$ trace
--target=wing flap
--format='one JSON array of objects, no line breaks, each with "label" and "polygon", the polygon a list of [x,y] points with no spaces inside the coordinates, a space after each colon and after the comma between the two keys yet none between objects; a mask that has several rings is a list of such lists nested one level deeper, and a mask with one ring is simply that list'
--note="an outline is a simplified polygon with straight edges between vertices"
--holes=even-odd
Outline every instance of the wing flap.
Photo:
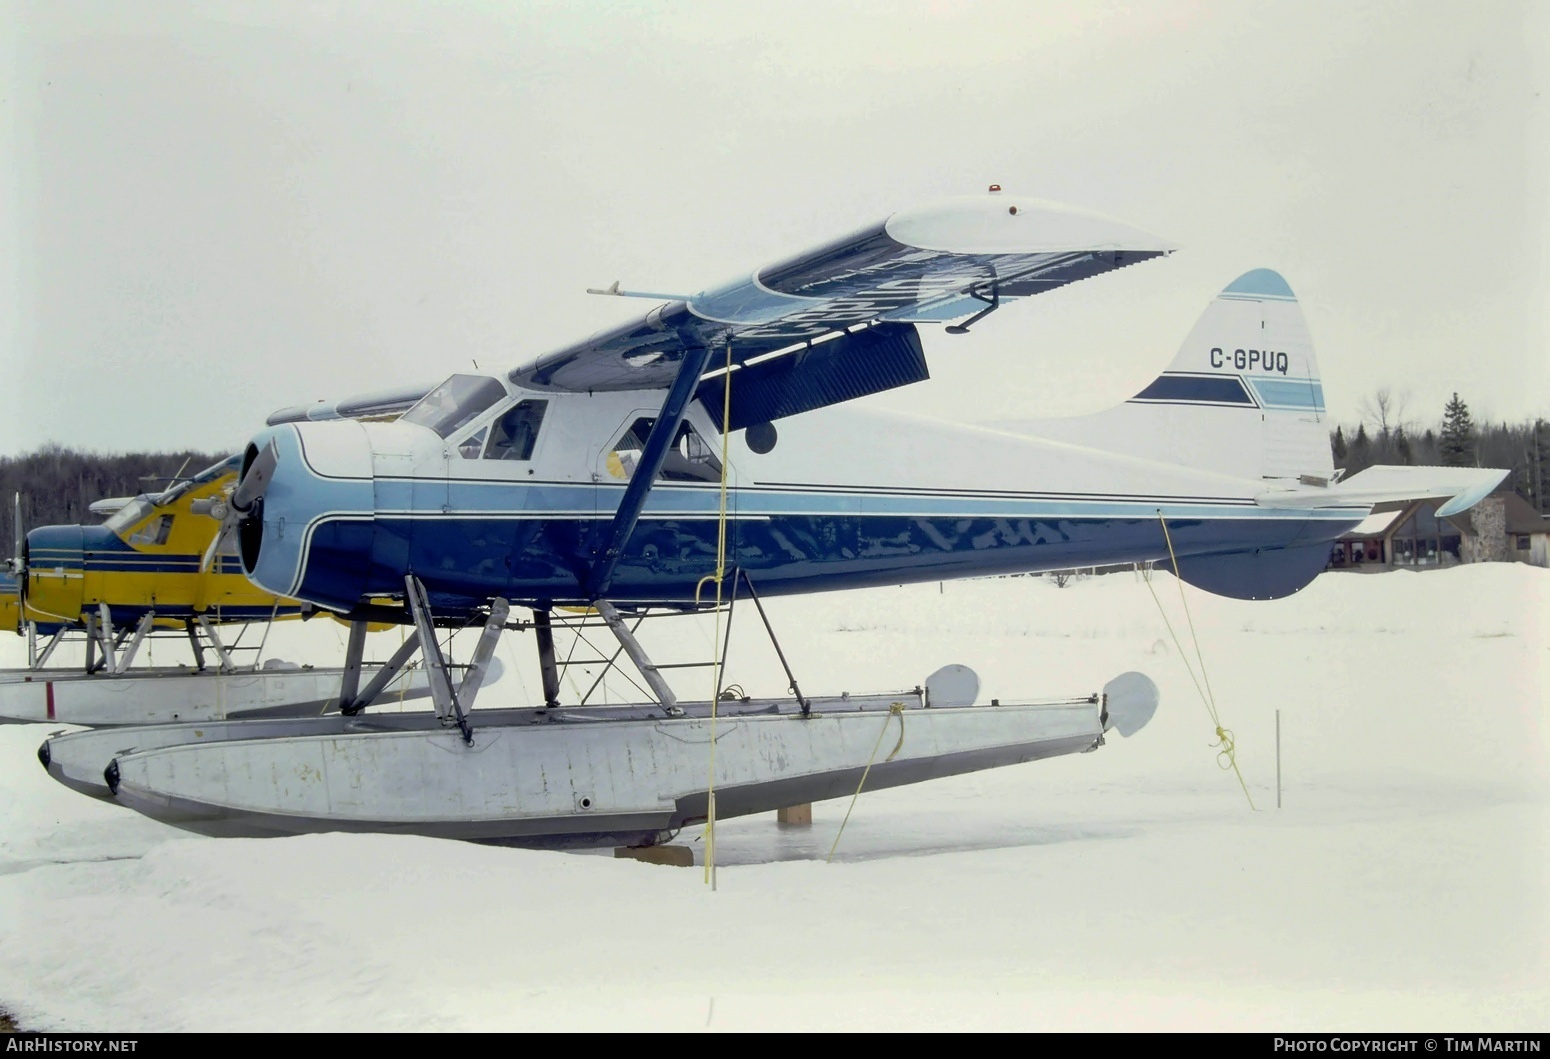
[{"label": "wing flap", "polygon": [[[796,352],[737,369],[731,373],[731,406],[727,429],[736,430],[821,408],[928,378],[929,374],[917,331],[912,325],[880,324]],[[720,428],[724,401],[724,378],[714,376],[702,382],[697,395]]]}]

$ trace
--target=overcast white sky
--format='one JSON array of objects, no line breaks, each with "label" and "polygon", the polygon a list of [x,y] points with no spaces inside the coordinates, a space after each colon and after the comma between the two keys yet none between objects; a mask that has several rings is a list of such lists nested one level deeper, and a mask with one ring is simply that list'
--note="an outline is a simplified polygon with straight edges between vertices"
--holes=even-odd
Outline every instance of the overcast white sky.
[{"label": "overcast white sky", "polygon": [[962,338],[926,333],[933,381],[874,399],[890,407],[972,421],[1085,411],[1126,398],[1166,364],[1207,300],[1244,269],[1278,268],[1304,301],[1334,417],[1354,420],[1360,399],[1383,385],[1409,395],[1409,415],[1431,421],[1455,388],[1479,415],[1512,420],[1550,412],[1550,131],[1545,101],[1550,5],[1530,3],[950,3],[410,3],[0,2],[1,210],[0,330],[7,413],[0,417],[0,454],[26,451],[49,439],[95,448],[237,448],[275,407],[470,369],[503,369],[650,306],[585,296],[589,284],[691,292],[909,205],[988,185],[1106,212],[1182,245],[1179,254],[1016,305]]}]

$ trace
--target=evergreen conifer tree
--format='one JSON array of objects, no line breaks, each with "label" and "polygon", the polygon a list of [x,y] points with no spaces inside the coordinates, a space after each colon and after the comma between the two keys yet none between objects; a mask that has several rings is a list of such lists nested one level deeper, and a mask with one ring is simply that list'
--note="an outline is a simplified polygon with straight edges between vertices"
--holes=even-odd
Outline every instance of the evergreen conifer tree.
[{"label": "evergreen conifer tree", "polygon": [[1337,428],[1332,439],[1332,453],[1334,460],[1338,463],[1346,458],[1347,452],[1347,444],[1341,427],[1337,425]]},{"label": "evergreen conifer tree", "polygon": [[1439,441],[1439,452],[1442,464],[1448,466],[1471,466],[1475,463],[1474,444],[1474,430],[1467,407],[1455,391],[1445,408],[1442,429]]},{"label": "evergreen conifer tree", "polygon": [[1350,443],[1346,465],[1348,478],[1372,465],[1372,444],[1363,424],[1358,427],[1357,433]]},{"label": "evergreen conifer tree", "polygon": [[1537,419],[1534,425],[1530,448],[1535,471],[1535,500],[1537,509],[1543,512],[1550,511],[1550,423],[1543,419]]}]

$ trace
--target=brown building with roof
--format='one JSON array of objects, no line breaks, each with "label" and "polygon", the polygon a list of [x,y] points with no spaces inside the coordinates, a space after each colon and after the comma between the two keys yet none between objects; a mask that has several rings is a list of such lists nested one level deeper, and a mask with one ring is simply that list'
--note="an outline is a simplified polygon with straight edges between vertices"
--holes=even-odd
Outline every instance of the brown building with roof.
[{"label": "brown building with roof", "polygon": [[1525,501],[1514,493],[1497,493],[1487,497],[1465,513],[1438,519],[1435,512],[1447,498],[1434,498],[1379,504],[1366,519],[1334,542],[1329,569],[1378,571],[1396,568],[1438,568],[1463,562],[1518,561],[1550,568],[1550,520],[1541,516]]},{"label": "brown building with roof", "polygon": [[1550,520],[1540,515],[1521,497],[1513,493],[1497,493],[1487,497],[1468,511],[1447,519],[1459,528],[1462,536],[1461,555],[1464,561],[1475,562],[1519,561],[1542,567],[1550,567]]}]

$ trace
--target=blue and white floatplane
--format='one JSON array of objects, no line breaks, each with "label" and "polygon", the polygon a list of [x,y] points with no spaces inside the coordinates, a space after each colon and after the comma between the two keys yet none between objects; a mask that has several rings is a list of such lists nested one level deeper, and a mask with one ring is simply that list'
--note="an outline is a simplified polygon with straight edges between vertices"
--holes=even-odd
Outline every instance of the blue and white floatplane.
[{"label": "blue and white floatplane", "polygon": [[[866,770],[868,789],[1097,748],[1110,728],[1129,735],[1153,715],[1157,689],[1138,673],[1062,701],[1020,704],[926,681],[911,693],[855,698],[777,700],[680,702],[632,633],[631,617],[825,590],[1125,563],[1154,564],[1211,593],[1266,600],[1296,592],[1325,567],[1331,542],[1385,499],[1452,496],[1440,515],[1467,507],[1501,481],[1499,470],[1382,467],[1342,480],[1332,464],[1322,387],[1302,311],[1283,277],[1262,268],[1235,279],[1209,305],[1171,365],[1135,397],[1099,415],[1037,423],[1016,434],[862,411],[849,401],[929,378],[919,328],[937,324],[960,336],[1005,304],[1172,252],[1170,244],[1123,223],[998,192],[912,209],[718,287],[661,302],[637,320],[528,361],[503,376],[454,374],[393,423],[339,419],[331,405],[281,414],[245,448],[243,480],[257,483],[226,517],[248,577],[268,591],[330,609],[350,620],[411,622],[431,676],[435,713],[410,721],[367,713],[300,724],[220,725],[197,737],[152,728],[52,739],[43,751],[55,772],[163,821],[211,834],[269,835],[328,830],[383,830],[538,845],[657,843],[689,823],[851,793]],[[628,708],[562,706],[549,616],[559,607],[590,608],[650,684],[655,700]],[[477,623],[486,629],[475,663],[508,627],[535,631],[546,700],[520,710],[471,710],[478,664],[459,687],[440,661],[435,630]],[[872,760],[882,724],[898,724],[898,745],[887,760]]]}]

